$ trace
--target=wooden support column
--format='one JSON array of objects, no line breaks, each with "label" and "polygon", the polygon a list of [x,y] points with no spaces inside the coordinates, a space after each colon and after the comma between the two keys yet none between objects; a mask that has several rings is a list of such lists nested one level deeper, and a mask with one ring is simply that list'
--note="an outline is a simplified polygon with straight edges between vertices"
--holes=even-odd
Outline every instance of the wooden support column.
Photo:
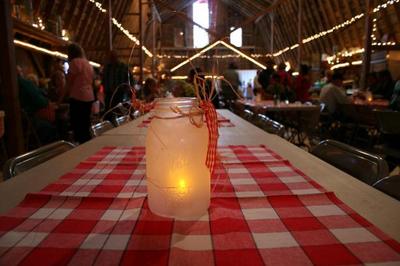
[{"label": "wooden support column", "polygon": [[370,68],[372,42],[371,38],[372,30],[372,18],[371,13],[373,6],[373,0],[367,0],[366,4],[365,21],[364,47],[363,62],[361,75],[360,86],[361,89],[364,90],[367,88],[367,76],[369,72]]},{"label": "wooden support column", "polygon": [[302,0],[298,0],[298,9],[299,7],[298,14],[298,41],[299,47],[297,48],[298,52],[297,57],[298,70],[300,70],[301,59],[302,47],[303,47],[302,40],[302,2],[303,2]]},{"label": "wooden support column", "polygon": [[271,27],[270,30],[270,54],[273,54],[274,52],[274,23],[274,14],[272,11],[270,14]]},{"label": "wooden support column", "polygon": [[21,113],[17,81],[14,42],[13,44],[13,26],[11,16],[10,1],[0,1],[0,28],[2,29],[0,32],[0,57],[2,61],[0,65],[0,93],[2,102],[0,103],[6,114],[5,119],[5,130],[6,144],[9,156],[15,156],[24,152],[24,142],[22,130]]},{"label": "wooden support column", "polygon": [[140,71],[140,76],[139,80],[140,84],[142,84],[144,75],[143,70],[144,65],[143,48],[143,40],[144,42],[143,33],[144,35],[143,26],[143,9],[142,4],[143,6],[142,0],[139,0],[139,33],[140,31],[139,38],[140,45],[139,50],[140,50],[139,53]]},{"label": "wooden support column", "polygon": [[157,60],[156,51],[156,23],[157,13],[156,15],[157,10],[154,2],[152,0],[152,55],[153,53],[152,62],[152,73],[153,77],[155,77],[156,71],[156,58]]},{"label": "wooden support column", "polygon": [[110,0],[108,0],[108,23],[107,32],[108,36],[107,43],[107,47],[108,51],[112,51],[113,47],[113,42],[112,25],[113,25],[112,20],[112,1]]}]

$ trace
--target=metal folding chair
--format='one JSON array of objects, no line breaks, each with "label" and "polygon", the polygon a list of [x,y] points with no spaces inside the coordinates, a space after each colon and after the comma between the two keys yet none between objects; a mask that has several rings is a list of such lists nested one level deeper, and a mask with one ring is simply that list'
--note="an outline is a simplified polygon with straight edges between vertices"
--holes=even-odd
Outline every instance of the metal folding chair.
[{"label": "metal folding chair", "polygon": [[398,200],[400,200],[400,175],[395,175],[393,176],[389,176],[382,179],[373,184],[373,187],[397,199]]},{"label": "metal folding chair", "polygon": [[115,128],[114,127],[110,121],[106,120],[105,121],[92,125],[90,130],[92,137],[97,137],[101,135],[107,131],[113,128]]},{"label": "metal folding chair", "polygon": [[248,109],[244,109],[243,119],[244,117],[247,121],[252,122],[254,121],[255,116],[254,112]]},{"label": "metal folding chair", "polygon": [[361,150],[346,144],[332,140],[324,140],[312,149],[311,153],[323,160],[362,181],[371,185],[389,174],[388,166],[385,160],[381,157]]},{"label": "metal folding chair", "polygon": [[52,143],[31,151],[27,153],[11,158],[7,160],[3,167],[3,176],[4,180],[11,178],[40,164],[60,154],[72,149],[76,146],[72,143],[63,140]]},{"label": "metal folding chair", "polygon": [[387,110],[374,110],[374,113],[377,118],[379,127],[380,137],[380,144],[373,147],[379,153],[381,153],[390,158],[387,158],[388,162],[394,166],[399,164],[400,162],[400,112]]},{"label": "metal folding chair", "polygon": [[124,124],[129,122],[131,119],[129,115],[125,115],[125,116],[116,117],[113,122],[113,124],[117,127]]},{"label": "metal folding chair", "polygon": [[278,122],[273,120],[266,116],[262,114],[258,114],[259,122],[260,123],[258,123],[260,127],[269,133],[277,135],[283,138],[285,133],[285,127],[281,124]]}]

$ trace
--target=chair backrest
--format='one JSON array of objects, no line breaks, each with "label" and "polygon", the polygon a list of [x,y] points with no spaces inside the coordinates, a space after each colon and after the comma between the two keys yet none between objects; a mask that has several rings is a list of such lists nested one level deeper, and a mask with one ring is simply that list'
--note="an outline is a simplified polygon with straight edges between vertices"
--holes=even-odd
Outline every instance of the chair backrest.
[{"label": "chair backrest", "polygon": [[92,137],[96,137],[101,135],[107,131],[113,128],[115,128],[114,127],[110,121],[106,120],[104,121],[91,126],[91,133]]},{"label": "chair backrest", "polygon": [[129,115],[125,115],[125,116],[116,117],[114,121],[114,125],[117,126],[123,125],[124,124],[130,121],[131,120]]},{"label": "chair backrest", "polygon": [[388,176],[380,180],[373,184],[373,187],[397,199],[398,200],[400,200],[400,175],[395,175],[393,176]]},{"label": "chair backrest", "polygon": [[138,116],[139,118],[141,114],[139,110],[135,110],[132,114],[131,112],[131,117],[134,119],[138,118]]},{"label": "chair backrest", "polygon": [[374,110],[374,112],[377,117],[379,126],[381,133],[391,135],[400,135],[400,112],[396,111],[384,110]]},{"label": "chair backrest", "polygon": [[346,144],[332,140],[324,140],[312,149],[311,153],[345,172],[366,183],[371,185],[380,179],[388,175],[389,172],[387,163],[382,157],[366,152]]},{"label": "chair backrest", "polygon": [[5,180],[15,176],[18,174],[30,169],[58,155],[72,149],[72,148],[77,147],[72,143],[62,140],[44,146],[26,153],[10,159],[4,164],[3,169],[3,177]]},{"label": "chair backrest", "polygon": [[298,112],[298,116],[299,124],[298,126],[300,130],[304,132],[310,137],[316,132],[319,125],[320,117],[321,113],[320,108],[315,108],[313,109],[309,109],[303,110]]},{"label": "chair backrest", "polygon": [[262,114],[258,114],[258,117],[260,122],[258,123],[263,129],[269,133],[279,135],[277,136],[284,137],[285,129],[285,127],[281,124],[278,122],[273,120],[266,116]]},{"label": "chair backrest", "polygon": [[245,119],[249,121],[255,120],[254,119],[254,112],[248,109],[244,109],[244,114],[243,114]]}]

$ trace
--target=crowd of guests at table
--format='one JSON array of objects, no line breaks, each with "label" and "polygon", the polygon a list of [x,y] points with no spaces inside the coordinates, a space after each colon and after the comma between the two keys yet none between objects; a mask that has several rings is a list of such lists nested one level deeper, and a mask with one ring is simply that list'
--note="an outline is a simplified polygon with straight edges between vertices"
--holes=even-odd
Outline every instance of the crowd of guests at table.
[{"label": "crowd of guests at table", "polygon": [[[140,86],[125,63],[121,62],[114,51],[110,52],[103,68],[95,71],[86,58],[83,50],[78,44],[69,44],[68,49],[68,71],[66,72],[63,60],[55,60],[52,69],[52,73],[47,83],[40,80],[32,73],[25,75],[22,67],[17,67],[20,101],[23,112],[23,118],[34,127],[42,144],[49,143],[60,138],[65,139],[68,132],[72,129],[74,140],[78,143],[87,142],[91,137],[89,132],[92,121],[93,113],[106,113],[106,120],[114,117],[107,112],[123,102],[131,101],[132,93],[140,100],[148,103],[159,97],[171,96],[180,97],[195,97],[194,85],[196,76],[203,80],[207,91],[212,87],[211,80],[206,80],[202,69],[198,68],[191,69],[186,80],[172,80],[170,73],[166,72],[157,78],[149,77],[145,79],[144,84]],[[245,93],[248,98],[253,98],[257,100],[273,100],[277,102],[312,102],[311,93],[312,86],[310,74],[310,67],[301,64],[298,76],[293,76],[292,70],[286,71],[284,63],[279,64],[274,69],[275,63],[270,57],[266,62],[266,69],[258,70],[252,84],[248,84]],[[339,104],[350,103],[352,99],[347,96],[343,86],[343,74],[339,71],[326,71],[321,81],[323,85],[319,94],[319,102],[324,104],[327,112],[334,114]],[[400,81],[394,82],[389,71],[383,71],[379,73],[371,73],[368,77],[368,91],[372,94],[391,101],[390,106],[396,110],[400,110]],[[235,63],[230,63],[227,68],[222,74],[223,79],[219,80],[219,89],[213,99],[214,107],[219,108],[222,102],[225,107],[244,95],[240,88],[241,84]],[[353,97],[365,98],[365,92],[353,94]]]},{"label": "crowd of guests at table", "polygon": [[[312,97],[313,86],[310,75],[310,67],[306,65],[301,65],[297,76],[293,76],[293,72],[285,70],[286,66],[283,62],[274,69],[275,63],[271,58],[266,61],[266,69],[257,72],[257,76],[253,80],[254,88],[254,99],[259,100],[266,100],[283,101],[287,103],[296,101],[304,103],[309,102],[321,103],[325,105],[325,109],[328,113],[333,114],[337,111],[337,105],[349,103],[356,101],[369,101],[373,98],[386,100],[390,102],[390,108],[396,110],[400,110],[400,80],[395,81],[388,70],[384,70],[378,73],[373,72],[368,75],[367,86],[367,91],[353,90],[353,94],[351,97],[347,96],[345,88],[343,84],[344,78],[343,71],[339,70],[334,71],[330,70],[324,71],[321,79],[319,83],[321,87],[318,91],[318,97]],[[247,97],[248,99],[253,97]]]},{"label": "crowd of guests at table", "polygon": [[68,70],[65,71],[64,60],[55,60],[52,67],[52,73],[48,79],[38,79],[36,75],[31,73],[26,74],[23,66],[17,66],[17,73],[20,103],[22,111],[22,117],[25,135],[33,131],[42,145],[60,139],[68,139],[72,130],[74,142],[81,143],[91,140],[90,129],[94,112],[99,114],[100,108],[104,110],[123,100],[130,100],[130,87],[134,82],[127,65],[119,61],[114,51],[108,55],[107,63],[101,71],[95,71],[88,61],[82,48],[77,44],[72,43],[67,47],[68,59]]}]

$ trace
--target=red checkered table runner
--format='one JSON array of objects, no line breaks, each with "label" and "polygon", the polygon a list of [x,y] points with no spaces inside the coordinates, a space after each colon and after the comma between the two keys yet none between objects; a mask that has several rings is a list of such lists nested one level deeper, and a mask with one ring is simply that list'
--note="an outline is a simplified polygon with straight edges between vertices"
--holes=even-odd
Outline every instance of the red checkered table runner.
[{"label": "red checkered table runner", "polygon": [[337,199],[333,193],[329,193],[277,154],[263,146],[240,146],[219,147],[220,162],[212,179],[212,198],[208,213],[196,219],[177,220],[159,217],[151,213],[147,206],[145,179],[144,147],[105,147],[39,193],[27,195],[24,201],[0,218],[0,265],[133,265],[337,265],[400,265],[400,245]]},{"label": "red checkered table runner", "polygon": [[400,245],[340,202],[331,192],[312,195],[295,195],[241,198],[213,198],[207,214],[195,220],[175,220],[156,216],[149,211],[146,198],[95,198],[67,197],[44,195],[30,195],[18,206],[0,218],[0,265],[7,265],[159,265],[328,265],[358,265],[362,264],[381,265],[398,265],[400,261]]},{"label": "red checkered table runner", "polygon": [[[232,127],[236,126],[229,120],[231,119],[226,118],[220,114],[217,113],[218,125],[220,127]],[[148,127],[151,122],[151,121],[153,118],[152,116],[148,118],[143,120],[143,121],[137,126],[141,128],[145,127]]]},{"label": "red checkered table runner", "polygon": [[[221,162],[217,166],[211,181],[212,189],[212,197],[255,197],[269,195],[314,194],[324,191],[322,187],[284,160],[277,154],[263,146],[226,146],[218,148]],[[86,197],[119,197],[126,198],[147,196],[146,189],[144,147],[105,147],[97,153],[78,165],[73,171],[64,175],[57,181],[44,188],[41,193],[54,195]]]}]

